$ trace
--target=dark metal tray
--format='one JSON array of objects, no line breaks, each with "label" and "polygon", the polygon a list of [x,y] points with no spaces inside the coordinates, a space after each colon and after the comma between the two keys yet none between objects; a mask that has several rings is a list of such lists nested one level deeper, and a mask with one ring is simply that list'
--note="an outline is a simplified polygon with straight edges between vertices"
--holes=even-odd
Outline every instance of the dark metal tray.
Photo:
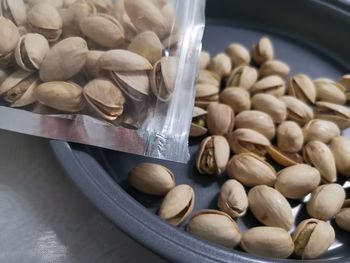
[{"label": "dark metal tray", "polygon": [[[350,7],[344,2],[337,1],[285,0],[244,0],[214,0],[207,3],[207,26],[203,43],[204,48],[214,54],[222,50],[231,42],[235,41],[250,46],[265,34],[272,38],[278,58],[289,63],[294,73],[304,72],[313,77],[327,77],[337,79],[343,74],[350,72]],[[183,231],[186,222],[178,229],[163,222],[155,214],[162,199],[144,195],[130,188],[127,182],[127,175],[130,169],[139,162],[152,161],[147,158],[64,142],[52,141],[52,146],[67,173],[92,202],[115,224],[140,243],[166,258],[176,262],[288,262],[292,260],[277,260],[255,257],[240,251],[222,248],[194,238]],[[175,172],[177,184],[186,183],[194,186],[196,197],[195,211],[205,208],[216,208],[218,190],[225,178],[221,178],[199,175],[194,168],[194,155],[199,141],[192,141],[190,148],[192,158],[188,165],[159,161]],[[350,262],[350,234],[341,231],[335,226],[338,238],[322,259],[309,262]],[[237,220],[242,230],[260,224],[249,213],[245,218]],[[298,222],[307,217],[305,207],[292,205]]]}]

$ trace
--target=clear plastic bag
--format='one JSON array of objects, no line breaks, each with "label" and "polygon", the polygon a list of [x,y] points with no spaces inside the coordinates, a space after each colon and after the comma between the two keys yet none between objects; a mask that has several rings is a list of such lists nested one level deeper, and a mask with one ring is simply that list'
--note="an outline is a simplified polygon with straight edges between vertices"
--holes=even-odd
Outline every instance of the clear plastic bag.
[{"label": "clear plastic bag", "polygon": [[181,162],[185,162],[189,159],[188,138],[195,95],[194,84],[198,69],[198,63],[204,26],[205,0],[117,0],[115,4],[110,0],[15,0],[4,0],[1,7],[0,28],[0,38],[5,39],[0,47],[0,94],[3,98],[0,108],[0,128],[32,135],[92,145],[130,153]]}]

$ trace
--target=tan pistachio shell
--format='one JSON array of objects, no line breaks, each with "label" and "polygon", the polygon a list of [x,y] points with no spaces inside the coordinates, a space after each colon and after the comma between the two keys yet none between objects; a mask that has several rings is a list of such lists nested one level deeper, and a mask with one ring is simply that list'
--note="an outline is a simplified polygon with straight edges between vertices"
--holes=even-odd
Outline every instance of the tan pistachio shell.
[{"label": "tan pistachio shell", "polygon": [[0,67],[0,87],[2,83],[7,79],[10,74],[10,71],[7,69],[1,69]]},{"label": "tan pistachio shell", "polygon": [[347,74],[343,76],[342,77],[340,81],[340,84],[344,86],[345,88],[349,89],[350,87],[350,74]]},{"label": "tan pistachio shell", "polygon": [[209,65],[209,70],[210,70],[220,76],[221,78],[229,75],[232,69],[232,65],[231,60],[225,53],[219,53],[211,59],[211,61]]},{"label": "tan pistachio shell", "polygon": [[316,119],[309,121],[303,128],[304,139],[306,143],[313,140],[317,140],[322,142],[326,144],[330,143],[331,140],[341,134],[339,127],[333,122],[325,120],[317,119]]},{"label": "tan pistachio shell", "polygon": [[228,78],[226,85],[227,87],[232,86],[241,87],[247,90],[250,90],[253,85],[255,84],[258,79],[258,72],[255,68],[245,65],[241,65],[243,66],[236,67],[231,73]]},{"label": "tan pistachio shell", "polygon": [[302,126],[309,122],[309,121],[313,119],[314,115],[312,110],[308,105],[292,96],[283,96],[279,99],[286,104],[287,110],[287,119],[297,122],[300,126]]},{"label": "tan pistachio shell", "polygon": [[350,140],[342,136],[338,136],[331,140],[330,148],[333,154],[338,172],[344,176],[349,177],[350,177]]},{"label": "tan pistachio shell", "polygon": [[195,106],[200,107],[206,109],[211,102],[217,102],[219,99],[219,87],[209,84],[197,84],[196,87],[196,93],[195,102]]},{"label": "tan pistachio shell", "polygon": [[232,43],[227,47],[225,51],[227,55],[231,58],[231,60],[233,67],[237,67],[243,65],[249,65],[251,60],[251,57],[249,52],[247,48],[244,46],[238,43]]},{"label": "tan pistachio shell", "polygon": [[322,78],[314,80],[314,82],[316,89],[317,95],[317,99],[321,101],[325,101],[338,104],[345,104],[346,102],[346,96],[345,94],[346,90],[344,86],[330,79]]},{"label": "tan pistachio shell", "polygon": [[235,122],[234,113],[231,107],[227,105],[215,102],[213,102],[208,105],[207,112],[207,125],[209,132],[213,135],[225,135],[231,132],[233,129]]},{"label": "tan pistachio shell", "polygon": [[6,18],[12,20],[17,26],[21,26],[26,24],[27,22],[27,15],[26,8],[25,4],[23,0],[3,0],[1,3],[1,15]]},{"label": "tan pistachio shell", "polygon": [[12,53],[16,46],[20,38],[19,32],[17,27],[16,26],[12,21],[0,16],[0,35],[1,39],[6,39],[6,41],[1,41],[0,46],[0,65],[5,66],[6,66],[11,62],[12,54]]},{"label": "tan pistachio shell", "polygon": [[49,4],[56,8],[57,9],[61,9],[63,6],[63,0],[27,0],[27,3],[29,7],[32,7],[39,3],[44,3]]},{"label": "tan pistachio shell", "polygon": [[287,109],[285,103],[284,103],[280,100],[274,96],[269,94],[260,93],[253,96],[251,100],[252,106],[254,109],[263,112],[267,113],[272,119],[275,124],[278,124],[284,121],[287,117]]},{"label": "tan pistachio shell", "polygon": [[268,149],[267,151],[270,157],[279,164],[283,166],[284,167],[295,166],[293,165],[301,164],[303,163],[303,159],[301,155],[298,153],[289,153],[285,152],[277,147],[271,145]]},{"label": "tan pistachio shell", "polygon": [[85,75],[88,79],[92,79],[101,77],[104,73],[98,66],[97,63],[100,58],[104,53],[104,51],[96,50],[89,50],[86,54],[86,62],[83,70]]},{"label": "tan pistachio shell", "polygon": [[267,37],[262,37],[257,44],[253,45],[252,57],[255,63],[259,65],[260,65],[267,61],[272,60],[273,60],[274,56],[274,49],[271,40]]},{"label": "tan pistachio shell", "polygon": [[313,82],[310,77],[304,74],[297,74],[289,79],[288,84],[288,94],[295,97],[300,100],[306,103],[309,103],[314,104],[316,100],[316,88]]},{"label": "tan pistachio shell", "polygon": [[290,71],[290,67],[285,63],[281,61],[277,60],[269,60],[262,64],[259,70],[259,74],[260,78],[263,78],[268,76],[275,75],[279,76],[283,78],[287,77]]},{"label": "tan pistachio shell", "polygon": [[197,84],[209,84],[218,87],[220,86],[220,77],[215,73],[211,71],[207,70],[201,70],[200,69],[199,74],[197,81]]},{"label": "tan pistachio shell", "polygon": [[73,4],[79,0],[64,0],[62,1],[63,3],[63,8],[66,9],[68,8]]},{"label": "tan pistachio shell", "polygon": [[112,14],[122,25],[124,29],[125,33],[125,38],[129,41],[130,41],[136,36],[138,32],[136,28],[132,22],[131,22],[130,18],[125,9],[124,0],[118,0],[114,5],[113,9],[112,10]]},{"label": "tan pistachio shell", "polygon": [[291,153],[295,153],[300,152],[303,146],[304,142],[303,133],[300,127],[296,122],[290,121],[285,121],[280,124],[277,129],[277,146],[285,152]]},{"label": "tan pistachio shell", "polygon": [[198,107],[194,107],[192,118],[192,121],[190,131],[190,137],[199,137],[205,135],[208,131],[208,129],[206,127],[206,118],[207,112],[203,109]]},{"label": "tan pistachio shell", "polygon": [[99,13],[107,13],[111,12],[112,7],[113,9],[113,4],[112,0],[90,0],[94,5]]},{"label": "tan pistachio shell", "polygon": [[246,89],[238,87],[227,87],[220,93],[220,97],[219,98],[220,102],[229,106],[232,108],[234,113],[237,114],[243,111],[250,110],[251,106],[250,94],[249,93]]},{"label": "tan pistachio shell", "polygon": [[335,219],[336,224],[343,230],[348,231],[350,231],[350,200],[348,199],[346,200],[345,200],[342,207],[340,211],[336,214]]},{"label": "tan pistachio shell", "polygon": [[199,62],[199,68],[202,69],[207,69],[209,65],[211,59],[210,54],[206,51],[202,50],[200,55]]},{"label": "tan pistachio shell", "polygon": [[320,102],[317,102],[314,109],[316,119],[317,118],[332,121],[338,125],[340,129],[345,129],[349,127],[350,125],[350,110],[348,107],[341,105],[322,101],[318,101]]},{"label": "tan pistachio shell", "polygon": [[275,75],[271,75],[264,78],[255,83],[251,89],[251,93],[254,95],[258,93],[264,93],[273,95],[277,97],[281,97],[285,94],[286,88],[284,80],[279,76]]}]

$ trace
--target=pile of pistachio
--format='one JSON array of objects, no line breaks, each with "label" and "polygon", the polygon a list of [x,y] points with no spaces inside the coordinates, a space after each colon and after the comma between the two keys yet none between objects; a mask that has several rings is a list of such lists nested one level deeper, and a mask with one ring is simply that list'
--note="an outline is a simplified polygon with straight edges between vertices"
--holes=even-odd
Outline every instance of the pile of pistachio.
[{"label": "pile of pistachio", "polygon": [[109,121],[114,121],[126,111],[125,122],[132,125],[131,115],[137,118],[138,113],[129,112],[155,101],[167,102],[171,97],[175,82],[177,60],[173,55],[177,41],[177,27],[174,10],[172,3],[165,0],[51,0],[2,0],[0,7],[0,96],[13,107],[39,106],[45,108],[52,109],[54,113],[87,114]]},{"label": "pile of pistachio", "polygon": [[[213,58],[206,52],[202,52],[201,57],[196,99],[191,130],[191,137],[199,137],[211,134],[202,140],[196,158],[196,165],[200,174],[218,175],[226,173],[230,179],[222,185],[217,202],[217,210],[200,210],[192,216],[187,225],[187,231],[200,238],[231,248],[239,246],[248,253],[267,257],[312,259],[319,257],[328,250],[335,238],[335,232],[329,221],[334,219],[339,228],[350,232],[350,199],[346,200],[346,194],[340,181],[350,177],[350,140],[340,135],[343,129],[350,127],[350,111],[345,104],[350,97],[350,75],[344,75],[340,81],[322,78],[314,80],[303,73],[288,77],[290,69],[286,63],[274,59],[274,48],[269,38],[263,37],[253,48],[252,53],[240,44],[234,43],[228,46],[225,53],[219,53]],[[130,172],[130,182],[136,189],[149,194],[166,195],[159,211],[159,216],[171,224],[177,225],[184,221],[192,211],[194,203],[194,192],[190,185],[175,186],[174,174],[166,168],[155,164],[141,164]],[[244,216],[248,209],[263,226],[254,227],[242,234],[234,219]],[[310,218],[302,221],[294,229],[295,217],[292,213],[292,206],[287,199],[306,203],[306,209]]]}]

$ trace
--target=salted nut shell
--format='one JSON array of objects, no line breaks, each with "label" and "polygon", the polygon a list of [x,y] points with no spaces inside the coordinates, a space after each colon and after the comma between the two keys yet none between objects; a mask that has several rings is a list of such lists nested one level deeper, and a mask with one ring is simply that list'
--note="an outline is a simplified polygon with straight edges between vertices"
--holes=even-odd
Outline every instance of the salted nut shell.
[{"label": "salted nut shell", "polygon": [[315,189],[312,193],[311,198],[308,202],[306,207],[309,215],[314,218],[326,221],[332,219],[340,210],[345,200],[346,195],[344,190],[342,186],[338,184],[328,184],[322,185]]},{"label": "salted nut shell", "polygon": [[1,41],[0,46],[0,65],[4,67],[8,65],[12,62],[13,54],[13,52],[20,38],[19,32],[17,27],[16,26],[12,21],[0,16],[0,38],[2,39],[6,39],[6,41]]},{"label": "salted nut shell", "polygon": [[283,78],[287,77],[290,71],[290,67],[285,63],[281,61],[277,60],[269,60],[262,64],[259,70],[259,77],[262,78],[273,75],[275,75],[279,76]]},{"label": "salted nut shell", "polygon": [[337,181],[337,175],[336,164],[333,155],[331,151],[327,145],[320,141],[311,141],[304,146],[303,151],[304,160],[308,163],[316,168],[320,173],[322,181],[326,183],[331,183]]},{"label": "salted nut shell", "polygon": [[202,69],[207,69],[209,65],[211,59],[210,54],[206,51],[201,51],[200,57],[199,60],[199,68]]},{"label": "salted nut shell", "polygon": [[[39,3],[43,3],[43,2],[47,4],[49,4],[56,8],[57,9],[61,9],[63,6],[64,5],[63,0],[24,0],[25,3],[26,1],[29,7],[33,7],[35,5]],[[76,1],[78,0],[74,0]]]},{"label": "salted nut shell", "polygon": [[225,135],[231,132],[233,129],[235,121],[234,117],[234,113],[232,109],[232,108],[227,105],[215,102],[211,103],[210,103],[207,109],[207,126],[210,133],[214,135]]},{"label": "salted nut shell", "polygon": [[5,69],[1,69],[0,67],[0,85],[7,79],[10,74],[9,70]]},{"label": "salted nut shell", "polygon": [[292,96],[284,96],[279,99],[286,104],[287,110],[287,119],[297,122],[300,126],[303,126],[308,122],[313,119],[314,115],[312,110],[308,105]]},{"label": "salted nut shell", "polygon": [[314,80],[314,83],[316,88],[317,96],[317,100],[330,102],[332,103],[341,104],[345,104],[346,102],[346,96],[345,94],[346,90],[344,86],[330,79],[322,78]]},{"label": "salted nut shell", "polygon": [[21,26],[26,24],[27,22],[27,15],[25,3],[21,0],[2,0],[0,6],[1,15],[6,18],[12,20],[17,26]]},{"label": "salted nut shell", "polygon": [[193,190],[191,186],[183,184],[184,185],[179,185],[170,190],[165,197],[160,207],[159,212],[159,217],[167,222],[172,225],[176,226],[182,223],[189,215],[192,211],[194,206],[195,199],[195,195]]},{"label": "salted nut shell", "polygon": [[89,50],[86,54],[86,62],[83,71],[85,75],[88,79],[93,79],[101,77],[105,73],[98,67],[97,63],[100,58],[104,53],[104,51],[96,50]]},{"label": "salted nut shell", "polygon": [[278,171],[275,187],[282,195],[288,198],[295,199],[299,199],[304,197],[311,192],[317,188],[320,183],[320,178],[321,180],[320,174],[318,170],[308,165],[304,164],[299,164],[285,168],[279,172]]},{"label": "salted nut shell", "polygon": [[209,84],[197,84],[196,87],[195,106],[200,107],[204,109],[207,109],[208,105],[213,102],[217,102],[219,99],[219,88],[220,87]]},{"label": "salted nut shell", "polygon": [[220,102],[229,106],[232,108],[234,113],[237,114],[243,111],[250,110],[251,106],[251,104],[250,95],[248,91],[243,88],[237,87],[227,87],[220,93],[220,97],[219,98]]},{"label": "salted nut shell", "polygon": [[228,55],[224,53],[219,53],[211,59],[211,61],[209,65],[209,70],[210,70],[220,76],[220,78],[225,77],[229,75],[232,69],[232,65],[230,57],[228,57]]},{"label": "salted nut shell", "polygon": [[253,85],[251,89],[251,93],[254,95],[258,93],[263,93],[270,94],[274,96],[279,97],[283,96],[285,94],[286,88],[284,80],[279,76],[275,75],[271,75],[264,78],[260,80]]},{"label": "salted nut shell", "polygon": [[303,163],[303,159],[301,155],[298,153],[289,153],[285,152],[279,148],[271,145],[268,149],[267,151],[270,157],[279,164],[284,167],[295,166],[293,165],[301,164]]},{"label": "salted nut shell", "polygon": [[255,84],[258,79],[258,73],[256,69],[247,65],[243,65],[234,69],[230,75],[229,76],[226,85],[228,87],[232,86],[241,87],[247,90],[250,90],[253,85]]},{"label": "salted nut shell", "polygon": [[198,171],[202,174],[220,174],[224,172],[228,161],[230,156],[230,152],[229,145],[225,137],[221,136],[209,136],[202,141],[199,147],[196,158],[196,164]]},{"label": "salted nut shell", "polygon": [[291,207],[286,198],[279,192],[273,188],[265,185],[259,185],[251,189],[248,194],[249,207],[254,216],[263,224],[269,226],[280,227],[288,231],[292,227],[294,220]]},{"label": "salted nut shell", "polygon": [[227,47],[225,51],[228,56],[230,57],[233,67],[237,67],[243,65],[249,65],[251,60],[251,57],[249,52],[247,48],[244,46],[240,44],[236,43],[232,43]]},{"label": "salted nut shell", "polygon": [[190,137],[199,137],[205,135],[208,131],[208,129],[206,127],[206,118],[207,112],[203,109],[198,107],[194,107],[192,118],[192,121],[190,131]]},{"label": "salted nut shell", "polygon": [[342,105],[326,102],[321,101],[316,103],[314,110],[316,119],[317,118],[332,121],[338,125],[340,129],[345,129],[349,127],[350,125],[350,109],[347,107]]},{"label": "salted nut shell", "polygon": [[280,100],[274,96],[269,94],[260,93],[253,96],[251,100],[252,108],[258,111],[264,112],[268,114],[272,119],[275,124],[278,124],[286,120],[287,116],[287,109],[285,103],[284,103]]},{"label": "salted nut shell", "polygon": [[218,87],[220,86],[220,77],[215,73],[211,71],[207,70],[201,70],[200,69],[199,74],[197,81],[198,84],[209,84]]},{"label": "salted nut shell", "polygon": [[250,187],[258,185],[264,185],[273,186],[276,180],[276,172],[274,168],[262,158],[252,153],[241,153],[234,156],[229,162],[227,166],[227,173],[230,178],[237,180],[244,185]]},{"label": "salted nut shell", "polygon": [[260,65],[267,61],[272,60],[273,60],[274,56],[274,51],[272,43],[270,39],[266,37],[262,37],[257,44],[253,45],[252,57],[255,63],[259,65]]},{"label": "salted nut shell", "polygon": [[306,103],[309,103],[314,104],[316,100],[316,89],[314,84],[312,80],[307,75],[303,74],[297,74],[289,79],[288,84],[288,94],[295,97],[300,100]]},{"label": "salted nut shell", "polygon": [[293,241],[291,237],[287,231],[281,228],[277,227],[272,227],[263,226],[251,228],[243,234],[241,242],[241,247],[246,251],[254,255],[267,257],[282,258],[288,258],[292,254],[294,250],[294,246]]},{"label": "salted nut shell", "polygon": [[131,41],[138,33],[137,29],[131,21],[131,20],[125,9],[124,0],[118,0],[114,5],[112,11],[111,9],[111,14],[121,23],[123,27],[125,32],[125,36],[126,40]]},{"label": "salted nut shell", "polygon": [[350,88],[350,74],[347,74],[343,76],[342,77],[340,81],[341,86],[342,85],[346,88]]},{"label": "salted nut shell", "polygon": [[218,205],[219,209],[229,215],[233,218],[241,217],[246,213],[248,206],[248,200],[247,195],[244,188],[241,183],[234,179],[230,179],[225,182],[222,186],[220,190],[218,201]]},{"label": "salted nut shell", "polygon": [[241,239],[241,234],[239,228],[237,224],[230,216],[223,212],[215,210],[202,210],[193,215],[187,226],[186,231],[198,237],[198,238],[212,242],[229,248],[234,248],[240,243]]},{"label": "salted nut shell", "polygon": [[335,219],[336,224],[343,230],[348,231],[350,231],[350,201],[348,198],[344,203],[340,211],[336,214]]},{"label": "salted nut shell", "polygon": [[94,5],[99,13],[108,13],[113,8],[113,4],[112,0],[90,0]]},{"label": "salted nut shell", "polygon": [[335,234],[334,230],[331,225],[323,221],[317,219],[311,218],[303,221],[298,225],[292,236],[295,245],[295,249],[294,254],[302,259],[314,259],[319,257],[326,252],[333,242],[335,238]]},{"label": "salted nut shell", "polygon": [[254,130],[244,128],[240,128],[231,133],[227,137],[228,141],[230,145],[231,151],[237,154],[239,153],[250,152],[256,154],[260,156],[266,156],[267,150],[270,145],[270,141],[263,135],[259,133]]},{"label": "salted nut shell", "polygon": [[302,130],[298,124],[292,121],[285,121],[280,124],[277,129],[277,144],[280,149],[283,149],[284,152],[292,153],[296,153],[300,151],[301,151],[302,147],[303,147],[304,141]]},{"label": "salted nut shell", "polygon": [[338,172],[347,177],[350,177],[350,164],[349,160],[350,156],[350,143],[349,139],[346,138],[341,136],[338,136],[331,141],[330,148],[333,154]]},{"label": "salted nut shell", "polygon": [[314,140],[317,140],[322,142],[326,144],[329,144],[332,139],[336,137],[340,136],[341,133],[339,127],[333,122],[325,120],[317,119],[315,119],[310,121],[303,127],[304,141],[307,142]]},{"label": "salted nut shell", "polygon": [[133,187],[141,192],[148,194],[162,196],[166,195],[169,191],[175,187],[175,176],[170,170],[163,166],[158,164],[148,163],[140,163],[130,171],[128,179],[130,183]]}]

